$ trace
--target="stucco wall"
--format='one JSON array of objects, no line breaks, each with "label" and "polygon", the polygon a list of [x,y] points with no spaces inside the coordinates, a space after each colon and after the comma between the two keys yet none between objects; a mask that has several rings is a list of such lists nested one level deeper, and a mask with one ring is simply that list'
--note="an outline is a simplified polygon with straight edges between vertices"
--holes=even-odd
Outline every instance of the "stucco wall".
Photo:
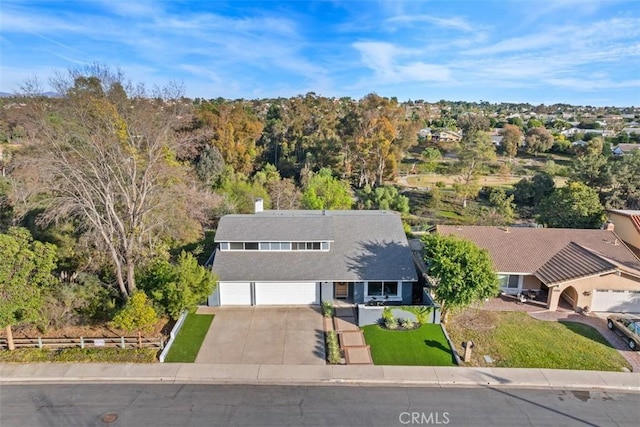
[{"label": "stucco wall", "polygon": [[323,302],[326,301],[333,301],[334,297],[334,286],[333,282],[321,282],[321,299]]},{"label": "stucco wall", "polygon": [[614,225],[614,230],[615,234],[619,236],[623,240],[636,247],[636,248],[640,248],[640,234],[631,221],[629,217],[612,212],[609,212],[609,219]]},{"label": "stucco wall", "polygon": [[590,307],[592,302],[593,292],[596,289],[638,290],[640,290],[640,279],[624,274],[618,275],[613,273],[602,276],[597,276],[574,281],[563,284],[557,287],[552,287],[551,292],[553,293],[549,309],[555,310],[560,297],[563,291],[569,287],[573,287],[577,293],[577,298],[576,307]]},{"label": "stucco wall", "polygon": [[412,303],[413,282],[402,282],[402,303],[408,305]]},{"label": "stucco wall", "polygon": [[523,289],[528,290],[539,290],[541,287],[541,283],[539,279],[532,275],[527,275],[523,277]]}]

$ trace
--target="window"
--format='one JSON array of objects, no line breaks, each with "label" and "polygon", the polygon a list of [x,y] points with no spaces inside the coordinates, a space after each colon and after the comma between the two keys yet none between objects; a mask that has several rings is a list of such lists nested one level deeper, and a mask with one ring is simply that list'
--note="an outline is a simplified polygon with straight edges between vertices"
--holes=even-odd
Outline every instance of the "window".
[{"label": "window", "polygon": [[243,242],[230,242],[230,249],[233,250],[242,250],[244,249],[244,245]]},{"label": "window", "polygon": [[367,292],[368,296],[382,296],[382,292],[383,288],[382,282],[369,282]]},{"label": "window", "polygon": [[398,296],[398,283],[396,282],[384,282],[384,295],[391,296]]},{"label": "window", "polygon": [[367,296],[372,297],[399,297],[399,287],[398,282],[367,282]]},{"label": "window", "polygon": [[245,242],[244,245],[244,249],[247,250],[258,250],[258,242]]},{"label": "window", "polygon": [[520,276],[518,275],[499,275],[498,278],[500,287],[502,288],[513,289],[518,289],[519,287],[519,280]]},{"label": "window", "polygon": [[220,249],[223,250],[229,250],[229,242],[221,242],[220,245]]}]

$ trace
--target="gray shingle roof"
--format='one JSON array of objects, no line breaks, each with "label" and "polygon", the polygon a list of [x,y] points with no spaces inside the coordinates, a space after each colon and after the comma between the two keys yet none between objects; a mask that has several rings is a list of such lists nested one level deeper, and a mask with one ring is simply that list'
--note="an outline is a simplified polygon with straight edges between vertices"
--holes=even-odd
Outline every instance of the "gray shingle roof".
[{"label": "gray shingle roof", "polygon": [[479,226],[438,226],[437,231],[442,234],[454,234],[468,239],[476,243],[480,247],[488,250],[492,258],[496,271],[506,273],[514,273],[533,274],[552,258],[568,245],[573,242],[624,267],[635,270],[640,270],[640,261],[621,240],[614,232],[605,230],[572,229],[501,227]]},{"label": "gray shingle roof", "polygon": [[330,251],[300,251],[278,252],[244,251],[218,251],[214,257],[213,269],[222,281],[341,281],[392,280],[417,281],[417,275],[399,214],[388,211],[265,211],[257,214],[224,216],[221,220],[216,235],[216,241],[253,241],[260,240],[290,241],[332,240]]}]

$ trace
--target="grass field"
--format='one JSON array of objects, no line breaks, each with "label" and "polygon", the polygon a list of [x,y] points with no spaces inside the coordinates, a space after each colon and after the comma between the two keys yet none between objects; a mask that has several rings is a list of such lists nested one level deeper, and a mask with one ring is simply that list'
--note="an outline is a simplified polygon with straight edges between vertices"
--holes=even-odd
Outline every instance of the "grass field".
[{"label": "grass field", "polygon": [[[623,367],[630,368],[628,362],[606,340],[597,330],[590,326],[574,322],[556,322],[535,320],[524,312],[495,312],[470,309],[451,318],[447,325],[447,330],[453,342],[473,341],[475,345],[470,366],[490,366],[520,368],[540,368],[586,370],[620,371]],[[494,361],[493,365],[486,364],[483,355],[489,355]]]},{"label": "grass field", "polygon": [[455,366],[452,352],[440,325],[434,324],[426,324],[416,329],[407,331],[382,329],[379,325],[370,325],[363,328],[366,342],[370,347],[373,360],[375,365],[437,366]]},{"label": "grass field", "polygon": [[166,357],[165,362],[174,362],[190,363],[194,362],[204,339],[214,317],[214,315],[193,314],[188,314],[186,319]]}]

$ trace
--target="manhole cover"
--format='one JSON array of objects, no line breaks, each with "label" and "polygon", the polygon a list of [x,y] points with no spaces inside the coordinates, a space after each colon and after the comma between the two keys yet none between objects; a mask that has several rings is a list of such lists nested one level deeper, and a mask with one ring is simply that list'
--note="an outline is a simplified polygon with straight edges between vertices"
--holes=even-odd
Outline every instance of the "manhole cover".
[{"label": "manhole cover", "polygon": [[100,421],[105,424],[110,424],[114,422],[118,419],[118,415],[115,413],[104,413],[99,416]]}]

